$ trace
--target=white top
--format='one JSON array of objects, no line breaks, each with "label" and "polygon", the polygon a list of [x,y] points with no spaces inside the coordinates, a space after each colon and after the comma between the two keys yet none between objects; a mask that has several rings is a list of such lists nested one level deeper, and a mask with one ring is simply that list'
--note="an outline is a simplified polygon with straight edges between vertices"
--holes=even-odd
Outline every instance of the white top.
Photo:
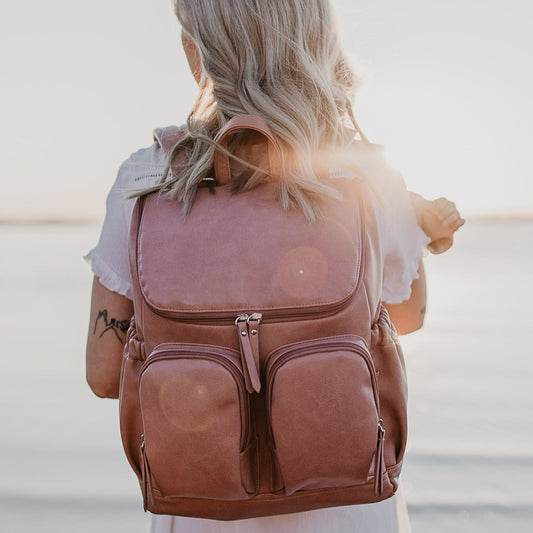
[{"label": "white top", "polygon": [[[389,499],[375,504],[339,507],[286,515],[225,522],[192,518],[153,515],[151,527],[151,533],[337,533],[409,533],[410,529],[405,504],[399,494]],[[128,250],[129,227],[135,200],[125,198],[132,190],[143,189],[158,182],[162,176],[164,168],[164,155],[157,142],[150,147],[137,151],[120,167],[117,178],[107,198],[105,219],[98,244],[85,258],[100,281],[106,288],[132,299],[132,288],[130,276]],[[380,199],[374,203],[380,233],[384,262],[383,299],[386,303],[398,303],[409,298],[411,282],[418,277],[418,263],[429,240],[418,226],[404,183],[400,176],[391,177],[392,173],[387,173],[388,181],[382,183],[379,176],[371,185]],[[338,169],[331,169],[331,177],[348,177],[345,172]]]}]

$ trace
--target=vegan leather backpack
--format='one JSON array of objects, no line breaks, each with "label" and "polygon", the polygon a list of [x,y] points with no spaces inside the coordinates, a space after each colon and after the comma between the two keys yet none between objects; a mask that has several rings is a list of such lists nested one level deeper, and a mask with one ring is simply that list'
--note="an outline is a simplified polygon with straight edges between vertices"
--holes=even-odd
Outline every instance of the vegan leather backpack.
[{"label": "vegan leather backpack", "polygon": [[[219,135],[219,142],[226,147],[228,136],[237,130],[253,129],[268,138],[271,179],[246,192],[232,194],[225,185],[232,179],[229,159],[221,149],[216,152],[214,165],[217,184],[214,195],[207,187],[199,189],[190,215],[184,216],[176,202],[154,193],[138,199],[131,222],[130,257],[135,312],[124,353],[120,390],[120,424],[124,449],[141,485],[145,509],[155,513],[228,520],[303,511],[323,507],[375,502],[392,496],[397,487],[406,440],[406,385],[403,358],[395,332],[381,303],[382,263],[379,236],[364,177],[382,170],[370,146],[354,140],[354,156],[360,163],[362,179],[331,178],[331,184],[342,193],[343,201],[324,197],[320,202],[323,219],[310,224],[299,210],[283,211],[277,199],[279,148],[266,123],[258,118],[244,115],[232,118]],[[181,137],[179,128],[159,130],[156,137],[167,153]]]}]

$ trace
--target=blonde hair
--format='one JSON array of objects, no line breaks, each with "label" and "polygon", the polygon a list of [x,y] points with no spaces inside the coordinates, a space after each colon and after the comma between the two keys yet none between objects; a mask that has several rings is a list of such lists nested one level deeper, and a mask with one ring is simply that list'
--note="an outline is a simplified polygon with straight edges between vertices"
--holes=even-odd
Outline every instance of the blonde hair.
[{"label": "blonde hair", "polygon": [[[176,14],[184,30],[198,46],[202,67],[198,96],[188,119],[186,133],[169,155],[169,161],[161,184],[142,193],[162,190],[168,197],[182,201],[185,214],[190,211],[198,188],[203,181],[213,177],[213,160],[218,132],[234,115],[245,114],[257,115],[268,123],[282,150],[282,177],[279,183],[279,199],[284,209],[299,207],[310,221],[321,217],[317,199],[321,195],[338,196],[337,191],[319,179],[313,166],[314,155],[321,149],[341,148],[347,144],[346,126],[350,118],[354,124],[351,106],[356,80],[341,51],[331,6],[329,0],[174,0]],[[254,187],[265,178],[262,161],[247,162],[251,171],[244,180],[232,179],[232,189],[236,192]],[[174,157],[182,150],[187,154],[186,163],[179,175],[169,177],[169,167]],[[236,134],[230,140],[228,153],[233,153],[240,143],[246,142],[245,136]]]}]

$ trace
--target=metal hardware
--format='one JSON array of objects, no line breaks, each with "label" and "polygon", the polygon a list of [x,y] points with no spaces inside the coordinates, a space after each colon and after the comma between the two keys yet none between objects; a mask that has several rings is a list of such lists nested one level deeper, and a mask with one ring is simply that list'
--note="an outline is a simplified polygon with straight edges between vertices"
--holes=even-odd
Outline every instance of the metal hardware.
[{"label": "metal hardware", "polygon": [[235,325],[236,325],[240,322],[244,322],[244,321],[248,322],[248,320],[249,316],[246,314],[239,314],[235,320]]},{"label": "metal hardware", "polygon": [[250,321],[256,321],[259,323],[261,322],[262,318],[262,314],[260,313],[255,312],[253,313],[247,317],[247,322],[249,325]]}]

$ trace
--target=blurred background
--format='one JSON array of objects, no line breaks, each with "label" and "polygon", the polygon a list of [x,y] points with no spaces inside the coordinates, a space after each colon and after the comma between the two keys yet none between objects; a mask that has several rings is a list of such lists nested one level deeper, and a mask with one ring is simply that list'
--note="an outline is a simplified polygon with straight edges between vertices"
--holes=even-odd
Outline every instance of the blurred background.
[{"label": "blurred background", "polygon": [[[355,104],[357,118],[370,140],[385,144],[390,162],[403,171],[408,187],[432,199],[444,195],[455,201],[468,220],[450,253],[427,258],[429,304],[425,329],[403,339],[410,380],[410,437],[403,481],[414,532],[500,532],[513,527],[526,532],[533,521],[533,467],[531,310],[533,258],[533,134],[532,3],[527,0],[377,0],[370,2],[334,0],[344,47],[363,83]],[[96,243],[105,211],[105,198],[121,162],[140,147],[151,145],[153,127],[184,123],[195,94],[195,84],[188,71],[169,0],[97,0],[87,3],[51,0],[47,2],[4,0],[0,6],[0,55],[2,62],[0,145],[4,167],[0,200],[0,336],[3,346],[0,379],[0,423],[2,438],[0,461],[0,524],[8,532],[49,531],[147,531],[136,480],[123,455],[118,433],[116,402],[94,398],[84,381],[84,353],[92,275],[81,257]]]}]

